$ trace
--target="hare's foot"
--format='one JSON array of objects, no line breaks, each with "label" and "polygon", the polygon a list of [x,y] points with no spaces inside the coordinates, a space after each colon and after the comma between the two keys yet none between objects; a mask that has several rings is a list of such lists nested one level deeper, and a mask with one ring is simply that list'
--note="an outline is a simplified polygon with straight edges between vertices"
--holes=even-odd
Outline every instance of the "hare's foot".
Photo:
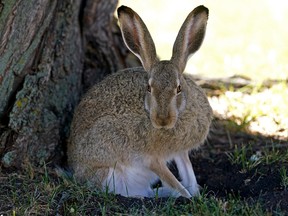
[{"label": "hare's foot", "polygon": [[163,189],[159,188],[161,193],[166,196],[166,192],[172,194],[169,196],[176,196],[176,197],[180,195],[187,198],[191,198],[191,194],[189,192],[177,179],[168,168],[166,162],[166,161],[161,158],[150,158],[150,159],[147,165],[151,171],[152,170],[155,174],[157,174],[162,182],[163,186]]},{"label": "hare's foot", "polygon": [[103,189],[107,188],[109,192],[112,192],[116,194],[120,194],[127,197],[139,197],[137,196],[146,197],[154,197],[154,193],[151,187],[151,183],[157,179],[157,177],[154,173],[147,169],[141,166],[129,167],[121,165],[117,165],[116,167],[109,167],[109,173],[106,180],[103,183]]},{"label": "hare's foot", "polygon": [[199,195],[199,186],[197,183],[196,177],[190,160],[189,157],[189,152],[187,151],[179,154],[174,157],[175,162],[177,166],[181,180],[181,184],[189,191],[192,196]]},{"label": "hare's foot", "polygon": [[164,182],[162,182],[162,186],[160,187],[153,188],[153,195],[150,197],[177,197],[181,196],[181,193],[174,189],[173,189],[170,187]]}]

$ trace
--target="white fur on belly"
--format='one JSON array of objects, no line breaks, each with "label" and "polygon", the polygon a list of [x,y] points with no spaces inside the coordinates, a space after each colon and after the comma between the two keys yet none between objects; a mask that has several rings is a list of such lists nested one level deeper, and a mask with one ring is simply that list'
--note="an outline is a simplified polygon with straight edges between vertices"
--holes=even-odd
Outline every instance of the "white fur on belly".
[{"label": "white fur on belly", "polygon": [[133,197],[137,196],[150,197],[154,197],[155,195],[150,185],[155,182],[158,178],[156,174],[146,168],[142,166],[129,166],[129,167],[122,165],[118,165],[112,168],[109,168],[109,173],[107,177],[106,181],[103,182],[103,189],[108,187],[108,191],[116,194],[120,194],[124,196],[128,196]]},{"label": "white fur on belly", "polygon": [[[143,165],[143,161],[134,161],[135,163],[129,166],[117,163],[114,167],[110,167],[106,180],[104,180],[102,185],[104,190],[110,192],[124,196],[129,197],[156,197],[154,196],[162,197],[166,197],[171,196],[176,197],[180,196],[179,191],[176,191],[170,187],[164,182],[162,180],[162,187],[154,189],[150,186],[160,178],[156,174]],[[181,184],[187,189],[192,196],[199,194],[199,188],[193,169],[192,165],[190,161],[188,151],[184,151],[174,155],[174,159],[178,169],[181,180]]]}]

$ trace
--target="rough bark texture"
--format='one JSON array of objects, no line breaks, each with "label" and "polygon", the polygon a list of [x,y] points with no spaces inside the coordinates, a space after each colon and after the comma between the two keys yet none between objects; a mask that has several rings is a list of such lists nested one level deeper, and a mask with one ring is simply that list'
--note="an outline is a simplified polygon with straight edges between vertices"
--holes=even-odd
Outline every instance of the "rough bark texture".
[{"label": "rough bark texture", "polygon": [[0,154],[2,167],[20,167],[40,164],[57,161],[63,157],[65,150],[65,145],[74,108],[85,90],[108,74],[130,64],[126,63],[128,53],[124,46],[113,14],[117,4],[117,0],[63,0],[59,1],[41,0],[26,1],[22,0],[8,0],[0,2]]}]

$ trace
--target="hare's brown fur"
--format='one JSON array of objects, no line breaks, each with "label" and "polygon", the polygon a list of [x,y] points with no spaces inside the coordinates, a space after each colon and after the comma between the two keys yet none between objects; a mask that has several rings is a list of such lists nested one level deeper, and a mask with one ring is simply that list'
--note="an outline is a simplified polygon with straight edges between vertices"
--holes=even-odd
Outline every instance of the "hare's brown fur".
[{"label": "hare's brown fur", "polygon": [[[76,145],[72,148],[78,147],[78,151],[73,150],[73,160],[85,161],[85,163],[92,163],[91,167],[96,163],[113,166],[116,161],[123,163],[128,159],[136,156],[130,155],[130,151],[150,155],[162,155],[166,157],[176,152],[198,147],[206,137],[211,119],[211,109],[204,93],[202,89],[195,84],[188,76],[184,75],[184,78],[187,84],[187,102],[185,111],[180,115],[174,128],[170,130],[160,129],[155,129],[152,125],[148,114],[143,105],[146,92],[146,84],[149,78],[142,68],[121,70],[120,71],[108,77],[89,91],[78,106],[72,125],[71,144]],[[110,140],[110,143],[106,142],[102,143],[97,140],[102,137]],[[101,152],[104,148],[111,149],[109,155]],[[92,158],[97,156],[97,159],[91,161],[90,154]],[[97,130],[93,129],[98,123]],[[86,148],[90,152],[83,152]],[[67,153],[72,156],[72,151]],[[95,137],[94,133],[100,135]],[[102,146],[97,146],[98,142]],[[124,161],[120,160],[124,157]],[[105,92],[105,97],[102,96]]]},{"label": "hare's brown fur", "polygon": [[[197,148],[205,139],[207,135],[212,116],[212,110],[203,90],[195,84],[188,75],[182,74],[189,54],[196,51],[200,47],[202,40],[195,45],[189,53],[184,52],[178,56],[174,53],[171,61],[157,61],[153,39],[146,39],[150,35],[139,16],[129,8],[123,7],[123,25],[121,29],[127,45],[140,59],[144,67],[125,69],[109,76],[91,89],[84,97],[75,111],[68,148],[68,163],[74,170],[76,179],[83,182],[87,181],[99,187],[103,187],[108,176],[116,175],[122,185],[121,179],[127,180],[127,190],[131,189],[133,195],[145,195],[149,196],[150,190],[149,186],[141,186],[153,182],[156,175],[170,188],[177,191],[184,196],[189,197],[195,192],[195,188],[190,193],[185,188],[172,174],[166,166],[166,162],[176,157],[179,164],[183,163],[187,184],[196,185],[195,175],[187,172],[193,172],[192,166],[188,164],[188,153],[190,149]],[[135,41],[144,40],[143,45],[138,54],[138,47],[134,47],[134,39],[129,36],[129,29],[132,25],[124,25],[132,16],[136,21],[136,27],[141,34]],[[150,51],[153,58],[146,60]],[[181,52],[178,48],[174,48],[174,52]],[[199,16],[203,14],[203,7]],[[133,177],[137,182],[133,184]],[[183,40],[184,35],[179,38]]]}]

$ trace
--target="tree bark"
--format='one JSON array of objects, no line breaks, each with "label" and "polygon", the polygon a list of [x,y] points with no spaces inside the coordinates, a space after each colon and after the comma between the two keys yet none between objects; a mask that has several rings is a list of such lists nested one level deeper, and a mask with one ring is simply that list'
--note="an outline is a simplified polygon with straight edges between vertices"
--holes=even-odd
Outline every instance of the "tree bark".
[{"label": "tree bark", "polygon": [[[69,132],[69,128],[74,108],[77,104],[81,96],[90,86],[99,81],[106,75],[119,69],[131,65],[127,59],[128,52],[123,44],[120,33],[113,15],[117,4],[117,0],[32,0],[28,1],[20,0],[8,0],[0,2],[0,154],[2,167],[22,167],[38,165],[45,163],[54,162],[58,163],[65,156],[65,145]],[[137,61],[131,60],[132,64]]]}]

